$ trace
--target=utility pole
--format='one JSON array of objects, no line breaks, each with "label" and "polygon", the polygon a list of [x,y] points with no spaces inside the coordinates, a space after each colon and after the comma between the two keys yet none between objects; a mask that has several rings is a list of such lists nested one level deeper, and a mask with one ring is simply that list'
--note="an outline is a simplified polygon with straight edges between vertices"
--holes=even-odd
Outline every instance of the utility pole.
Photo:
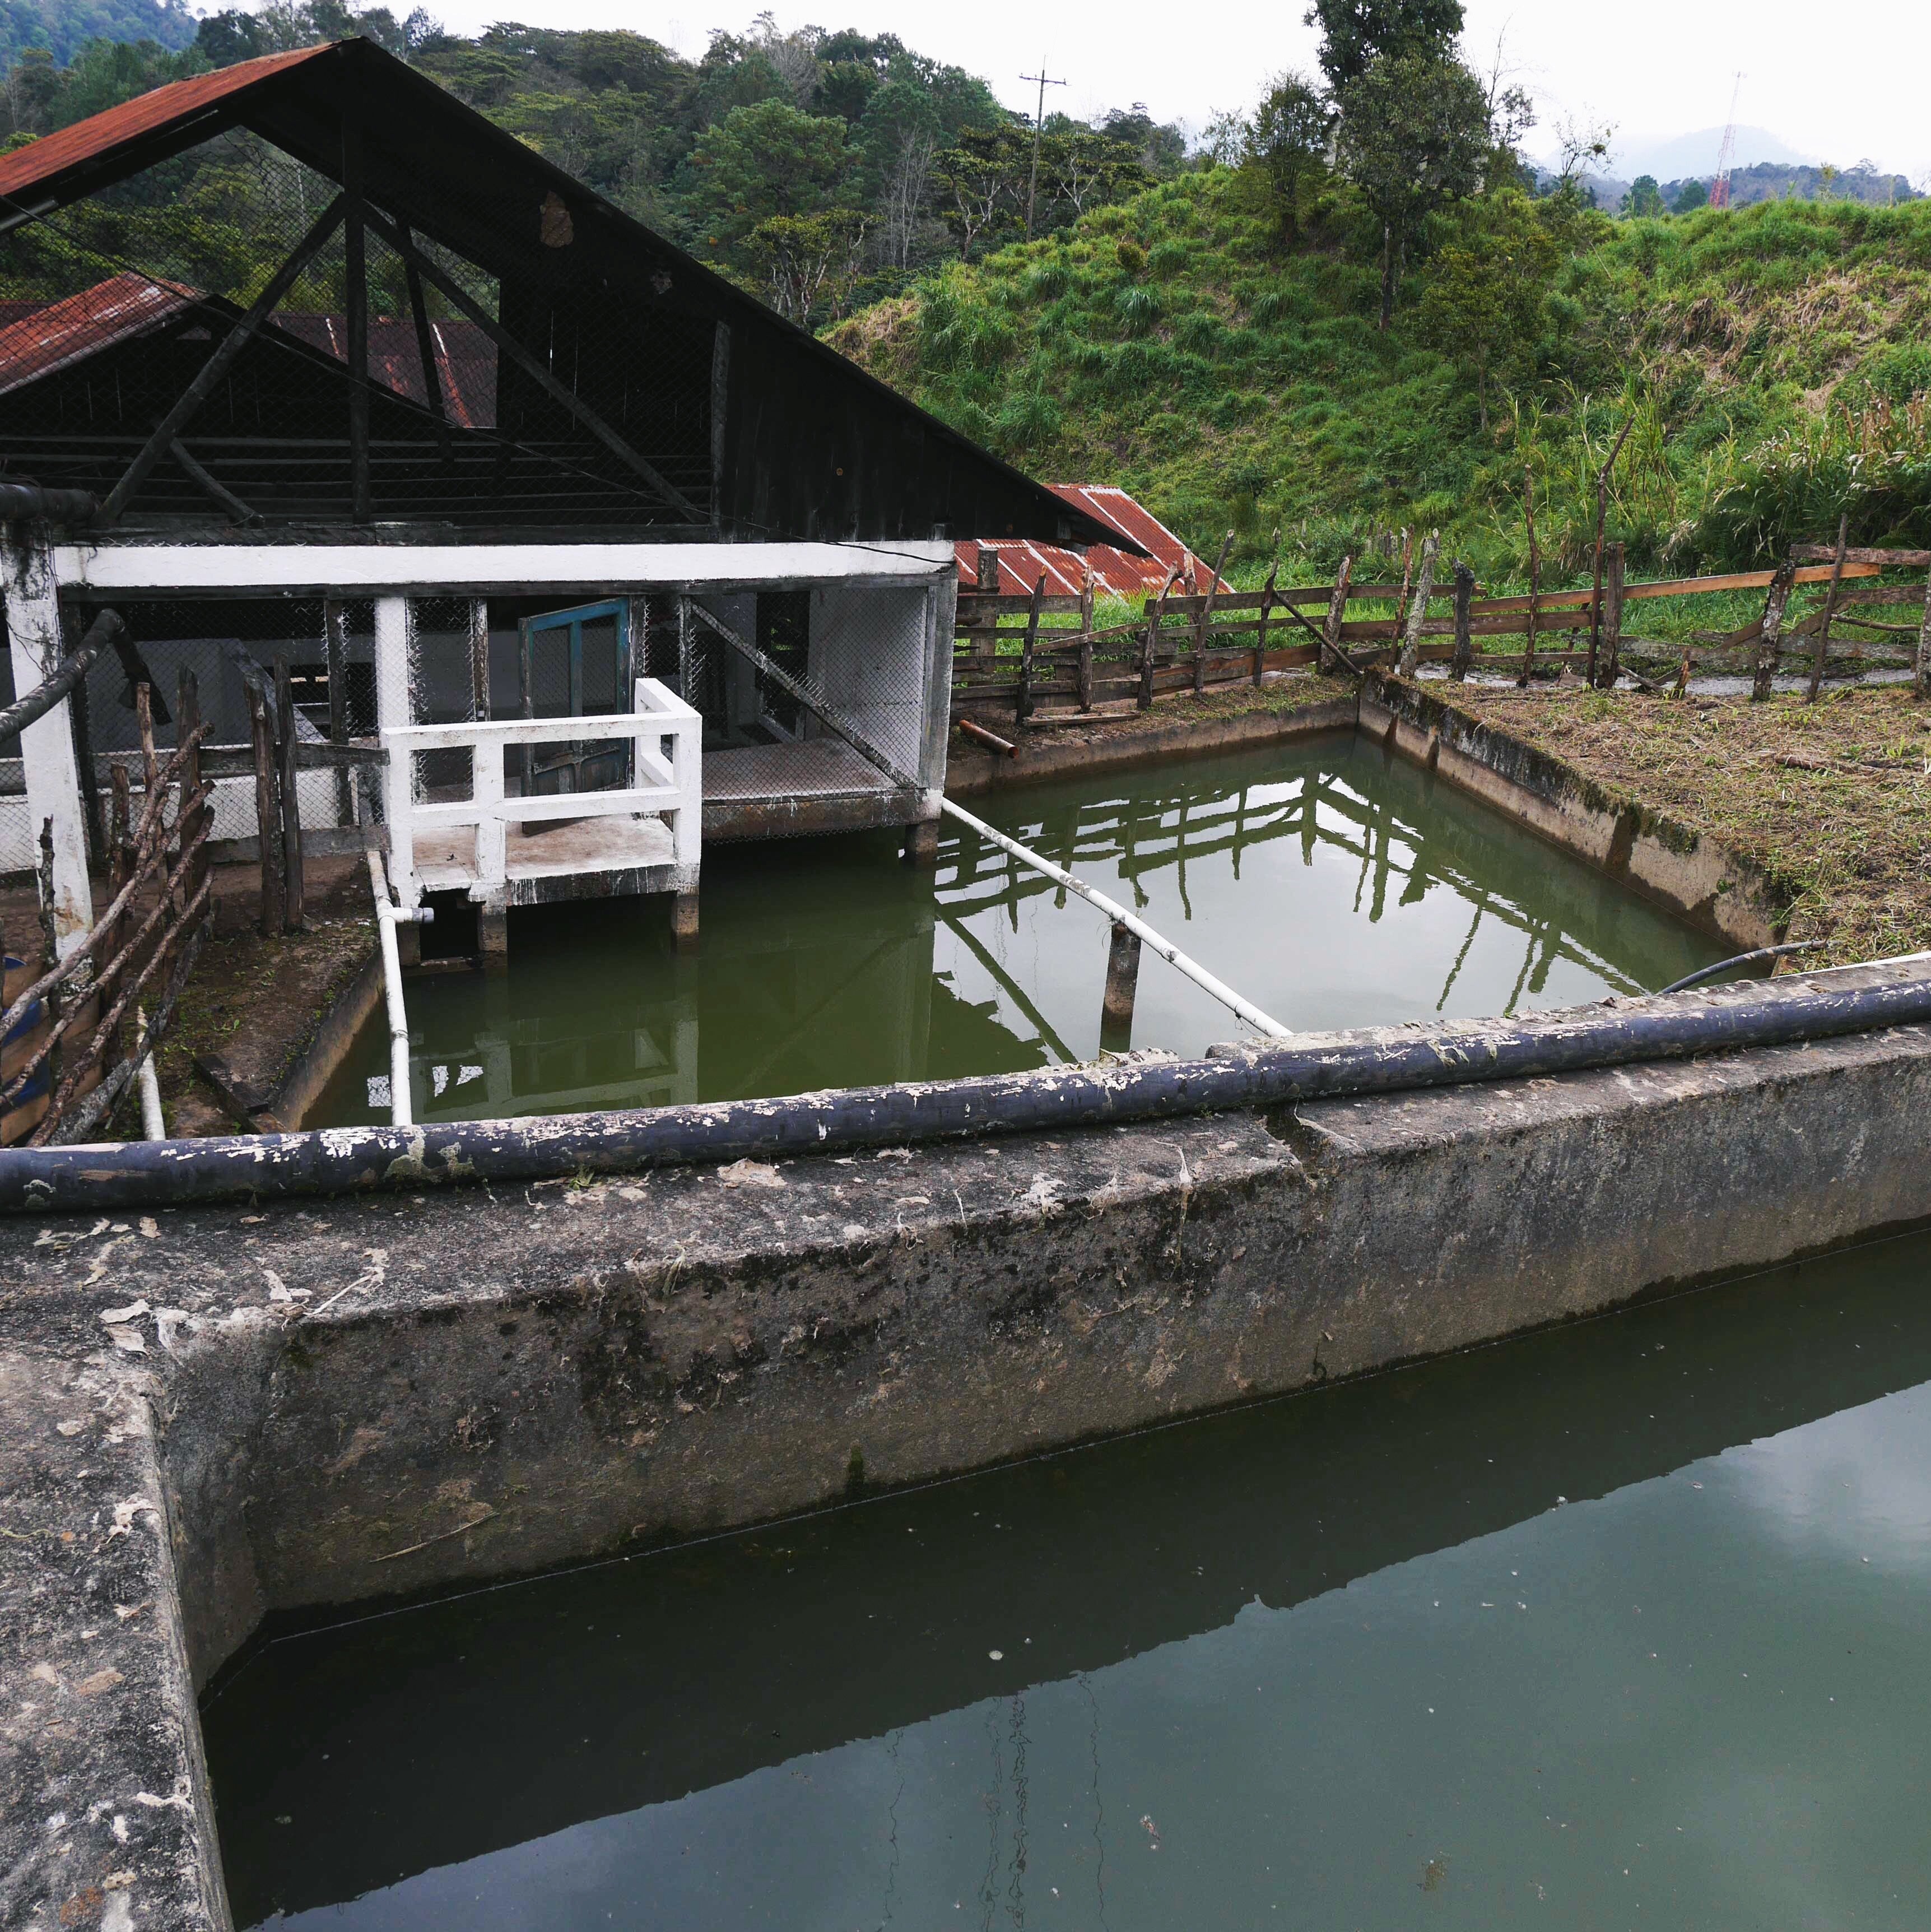
[{"label": "utility pole", "polygon": [[1031,240],[1033,232],[1037,181],[1043,130],[1044,88],[1049,85],[1067,86],[1064,79],[1054,79],[1045,75],[1043,60],[1039,76],[1021,75],[1022,80],[1038,82],[1039,93],[1026,214],[1026,236]]}]

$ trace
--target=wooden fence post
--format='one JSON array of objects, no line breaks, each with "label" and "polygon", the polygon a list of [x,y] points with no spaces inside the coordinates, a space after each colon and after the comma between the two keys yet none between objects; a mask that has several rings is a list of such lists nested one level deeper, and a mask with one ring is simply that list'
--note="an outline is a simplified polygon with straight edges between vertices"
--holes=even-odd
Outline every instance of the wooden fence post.
[{"label": "wooden fence post", "polygon": [[1137,706],[1142,710],[1150,710],[1153,701],[1155,664],[1159,628],[1168,592],[1179,572],[1171,573],[1156,598],[1149,598],[1146,605],[1147,626],[1141,668],[1141,680]]},{"label": "wooden fence post", "polygon": [[1806,702],[1813,705],[1817,700],[1825,665],[1829,635],[1840,591],[1847,544],[1848,512],[1842,515],[1826,599],[1816,634]]},{"label": "wooden fence post", "polygon": [[[349,740],[347,683],[347,657],[345,611],[340,601],[328,598],[323,606],[325,659],[329,713],[328,736],[332,744],[346,745]],[[346,827],[355,823],[353,776],[346,766],[337,769],[335,778],[338,821]]]},{"label": "wooden fence post", "polygon": [[1078,704],[1081,712],[1090,712],[1093,707],[1093,640],[1089,627],[1081,634],[1078,647],[1077,674]]},{"label": "wooden fence post", "polygon": [[1196,696],[1205,692],[1205,658],[1214,597],[1219,589],[1222,569],[1235,534],[1231,528],[1223,538],[1197,614],[1195,628],[1195,656],[1193,687]]},{"label": "wooden fence post", "polygon": [[1927,680],[1931,680],[1931,579],[1927,579],[1924,616],[1921,622],[1916,651],[1915,678],[1915,698],[1922,703],[1927,696]]},{"label": "wooden fence post", "polygon": [[1451,680],[1459,682],[1465,680],[1472,655],[1473,642],[1471,605],[1475,585],[1474,574],[1465,563],[1458,560],[1454,568],[1455,592],[1454,598],[1455,641],[1450,671]]},{"label": "wooden fence post", "polygon": [[1768,592],[1754,668],[1751,701],[1756,704],[1767,700],[1772,694],[1773,681],[1780,658],[1784,615],[1793,588],[1797,566],[1794,558],[1788,558],[1777,568]]},{"label": "wooden fence post", "polygon": [[1405,678],[1415,675],[1427,603],[1432,592],[1439,548],[1439,532],[1431,531],[1424,542],[1421,554],[1420,576],[1408,614],[1405,640],[1397,664],[1398,674]]},{"label": "wooden fence post", "polygon": [[274,661],[276,709],[277,790],[283,859],[283,929],[292,932],[302,929],[304,912],[304,872],[298,779],[298,716],[292,698],[289,667],[286,656],[278,654]]},{"label": "wooden fence post", "polygon": [[[197,680],[191,668],[183,668],[178,683],[177,743],[188,748],[184,752],[181,775],[177,829],[181,848],[186,850],[213,814],[210,801],[193,804],[201,789],[200,748],[190,740],[201,725]],[[184,898],[190,901],[206,875],[211,862],[205,844],[184,883]]]},{"label": "wooden fence post", "polygon": [[1022,647],[1019,680],[1015,700],[1015,723],[1024,727],[1033,709],[1031,688],[1033,675],[1034,658],[1041,606],[1046,578],[1043,571],[1039,576],[1030,598],[1027,628]]},{"label": "wooden fence post", "polygon": [[1348,598],[1354,558],[1350,554],[1342,559],[1323,630],[1318,669],[1324,673],[1334,669],[1338,662],[1341,630]]},{"label": "wooden fence post", "polygon": [[1624,544],[1620,541],[1607,547],[1606,601],[1602,614],[1603,647],[1599,670],[1600,688],[1613,689],[1620,674],[1620,641],[1624,609],[1626,553]]},{"label": "wooden fence post", "polygon": [[[1263,588],[1258,618],[1255,644],[1252,659],[1252,680],[1255,688],[1259,688],[1263,682],[1269,610],[1275,593],[1278,568],[1278,557],[1272,564]],[[1276,531],[1275,548],[1279,549],[1279,534]]]},{"label": "wooden fence post", "polygon": [[1522,667],[1517,680],[1519,688],[1527,688],[1533,670],[1540,617],[1540,560],[1534,518],[1532,473],[1525,470],[1525,511],[1528,538],[1530,574],[1530,601]]},{"label": "wooden fence post", "polygon": [[[472,718],[478,722],[487,721],[491,715],[490,674],[490,626],[487,599],[478,597],[469,601],[469,641],[471,676]],[[625,693],[626,704],[630,700],[631,693]]]},{"label": "wooden fence post", "polygon": [[258,680],[246,681],[254,769],[256,820],[261,868],[260,929],[264,936],[272,936],[283,929],[284,899],[282,882],[283,850],[276,797],[275,748],[268,704]]},{"label": "wooden fence post", "polygon": [[[1598,684],[1598,659],[1603,629],[1606,531],[1609,478],[1636,418],[1633,410],[1628,417],[1597,478],[1597,514],[1594,548],[1594,593],[1591,603],[1591,626],[1586,680],[1593,688]],[[1615,679],[1613,672],[1601,686],[1606,688],[1613,686]]]}]

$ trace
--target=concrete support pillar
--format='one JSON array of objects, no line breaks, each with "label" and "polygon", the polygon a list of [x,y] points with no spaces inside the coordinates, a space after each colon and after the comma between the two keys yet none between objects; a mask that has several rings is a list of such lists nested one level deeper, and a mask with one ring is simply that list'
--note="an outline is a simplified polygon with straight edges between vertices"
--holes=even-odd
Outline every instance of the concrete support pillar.
[{"label": "concrete support pillar", "polygon": [[939,842],[939,827],[937,820],[918,820],[906,827],[902,854],[907,863],[921,867],[929,867],[937,864]]},{"label": "concrete support pillar", "polygon": [[478,954],[481,969],[486,975],[500,976],[508,972],[508,937],[506,905],[500,902],[484,902],[478,907]]},{"label": "concrete support pillar", "polygon": [[695,950],[699,938],[699,894],[695,890],[677,891],[673,896],[672,930],[676,949],[682,952]]},{"label": "concrete support pillar", "polygon": [[[71,698],[62,700],[20,734],[31,848],[37,854],[42,826],[51,820],[53,844],[52,919],[57,956],[63,960],[83,942],[93,926],[93,905],[88,876],[84,808],[70,719]],[[23,698],[58,668],[63,655],[57,588],[44,532],[23,523],[0,533],[0,565],[4,565],[5,611],[15,693]]]},{"label": "concrete support pillar", "polygon": [[1101,1044],[1106,1051],[1123,1052],[1130,1047],[1142,941],[1123,923],[1115,922],[1112,927],[1102,1014]]}]

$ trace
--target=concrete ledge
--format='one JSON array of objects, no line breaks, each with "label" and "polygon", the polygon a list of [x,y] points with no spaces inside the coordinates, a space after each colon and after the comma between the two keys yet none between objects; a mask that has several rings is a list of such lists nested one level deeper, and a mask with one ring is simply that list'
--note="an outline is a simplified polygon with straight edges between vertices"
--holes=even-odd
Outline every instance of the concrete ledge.
[{"label": "concrete ledge", "polygon": [[112,1346],[59,1354],[0,1352],[0,1528],[1,1694],[6,1710],[0,1740],[0,1923],[43,1932],[64,1928],[211,1929],[227,1924],[214,1828],[175,1588],[178,1556],[193,1552],[172,1541],[157,1456],[151,1385],[115,1366]]},{"label": "concrete ledge", "polygon": [[1563,762],[1485,724],[1422,687],[1371,674],[1360,698],[1360,729],[1652,899],[1669,907],[1741,951],[1780,942],[1788,928],[1792,890],[1753,860],[1735,854],[1675,819],[1616,797]]},{"label": "concrete ledge", "polygon": [[0,1418],[8,1701],[0,1719],[7,1922],[46,1927],[96,1888],[95,1922],[160,1928],[220,1924],[213,1846],[186,1685],[208,1680],[266,1613],[406,1595],[690,1535],[1438,1354],[1931,1219],[1931,1184],[1915,1125],[1931,1102],[1931,1029],[1915,1027],[1714,1058],[1149,1124],[520,1188],[166,1210],[145,1217],[13,1219],[0,1226],[0,1350],[12,1351]]},{"label": "concrete ledge", "polygon": [[1064,727],[1021,734],[1016,756],[1011,758],[953,742],[948,762],[946,794],[958,798],[1045,778],[1107,773],[1184,756],[1306,739],[1355,728],[1358,708],[1355,694],[1351,692],[1329,698],[1316,698],[1294,710],[1261,708],[1227,717],[1202,717],[1195,713],[1151,714],[1112,727],[1099,720],[1084,728]]}]

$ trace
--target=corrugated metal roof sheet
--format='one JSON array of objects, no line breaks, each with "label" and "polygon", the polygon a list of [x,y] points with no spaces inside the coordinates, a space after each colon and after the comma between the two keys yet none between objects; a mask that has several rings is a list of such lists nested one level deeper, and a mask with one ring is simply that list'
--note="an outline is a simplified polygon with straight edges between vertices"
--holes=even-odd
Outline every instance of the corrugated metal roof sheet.
[{"label": "corrugated metal roof sheet", "polygon": [[1030,595],[1043,572],[1048,597],[1079,595],[1084,571],[1091,570],[1099,594],[1135,597],[1159,592],[1174,570],[1191,570],[1203,584],[1212,568],[1126,491],[1111,486],[1055,484],[1053,492],[1149,553],[1144,557],[1103,544],[1092,545],[1084,560],[1071,550],[1022,539],[961,540],[955,544],[961,590],[979,589],[979,562],[982,548],[995,554],[1001,595]]},{"label": "corrugated metal roof sheet", "polygon": [[[130,337],[137,336],[197,304],[199,292],[127,272],[62,300],[0,304],[0,395],[10,392]],[[430,325],[442,397],[453,424],[465,428],[490,428],[495,420],[496,346],[477,325],[462,320],[441,320]],[[395,393],[424,406],[427,402],[413,321],[376,318],[369,326],[370,373]],[[343,316],[285,312],[274,316],[271,326],[346,364],[347,325]]]},{"label": "corrugated metal roof sheet", "polygon": [[[450,421],[458,427],[481,429],[495,427],[496,347],[478,325],[463,319],[432,320],[430,331],[442,395]],[[367,332],[370,374],[395,393],[425,407],[429,401],[421,377],[421,364],[413,320],[372,319]],[[338,315],[282,313],[274,317],[274,326],[346,364],[346,318]]]},{"label": "corrugated metal roof sheet", "polygon": [[172,83],[44,136],[0,159],[0,196],[19,201],[69,170],[110,153],[137,137],[190,122],[264,80],[330,52],[337,42],[260,58]]},{"label": "corrugated metal roof sheet", "polygon": [[25,314],[0,326],[0,394],[54,372],[128,337],[139,334],[193,305],[197,292],[161,283],[131,272],[122,273],[72,296],[48,304],[33,305]]}]

